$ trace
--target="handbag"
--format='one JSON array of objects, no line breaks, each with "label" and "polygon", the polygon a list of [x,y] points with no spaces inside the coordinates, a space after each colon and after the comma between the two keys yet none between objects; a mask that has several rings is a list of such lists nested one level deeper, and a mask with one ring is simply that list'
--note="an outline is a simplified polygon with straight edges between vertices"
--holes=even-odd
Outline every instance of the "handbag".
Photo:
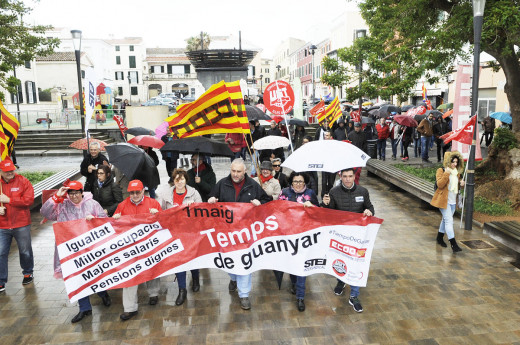
[{"label": "handbag", "polygon": [[464,196],[459,192],[457,195],[457,208],[462,209],[464,204],[463,202],[464,200]]}]

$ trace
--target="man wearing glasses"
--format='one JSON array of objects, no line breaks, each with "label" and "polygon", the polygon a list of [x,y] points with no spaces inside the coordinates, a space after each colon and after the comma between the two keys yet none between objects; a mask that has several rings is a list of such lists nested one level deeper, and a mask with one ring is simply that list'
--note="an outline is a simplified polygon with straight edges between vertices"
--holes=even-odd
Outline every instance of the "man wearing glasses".
[{"label": "man wearing glasses", "polygon": [[281,166],[281,160],[280,158],[276,158],[272,160],[272,165],[274,172],[274,178],[278,180],[282,189],[288,187],[290,187],[289,186],[286,175],[283,173],[283,169]]},{"label": "man wearing glasses", "polygon": [[[160,211],[161,207],[158,201],[149,197],[144,195],[144,188],[143,183],[139,180],[131,180],[128,186],[129,197],[119,204],[114,214],[113,218],[117,219],[124,215],[132,215],[149,213],[154,214]],[[126,321],[137,315],[138,309],[138,285],[136,285],[131,287],[123,288],[123,303],[124,311],[120,316],[121,320]],[[146,282],[147,289],[149,296],[149,305],[156,305],[158,302],[158,295],[160,287],[160,279],[158,278]]]},{"label": "man wearing glasses", "polygon": [[31,224],[31,217],[29,207],[33,204],[34,198],[34,191],[30,182],[24,177],[15,173],[16,168],[13,162],[7,157],[4,161],[0,162],[1,177],[0,210],[0,292],[4,291],[8,276],[8,257],[12,240],[15,237],[18,246],[21,266],[24,277],[22,283],[24,285],[30,284],[33,280],[33,273],[34,263],[30,232]]}]

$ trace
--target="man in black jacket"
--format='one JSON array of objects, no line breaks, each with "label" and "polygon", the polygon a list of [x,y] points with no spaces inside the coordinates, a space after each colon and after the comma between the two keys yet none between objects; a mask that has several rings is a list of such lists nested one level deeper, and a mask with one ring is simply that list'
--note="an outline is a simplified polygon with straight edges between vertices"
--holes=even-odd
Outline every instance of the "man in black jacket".
[{"label": "man in black jacket", "polygon": [[196,189],[199,193],[201,197],[203,202],[207,202],[209,194],[216,183],[216,176],[210,164],[208,164],[204,161],[204,157],[202,157],[197,154],[193,154],[191,158],[192,169],[187,171],[188,179],[187,184],[192,187]]},{"label": "man in black jacket", "polygon": [[[209,196],[208,203],[225,202],[233,202],[250,203],[256,206],[267,203],[272,200],[265,192],[259,184],[249,177],[246,173],[246,167],[244,162],[241,158],[237,158],[231,164],[231,170],[230,175],[220,180],[212,189]],[[230,292],[238,290],[240,301],[241,309],[248,310],[252,307],[249,298],[249,294],[252,284],[252,274],[242,275],[229,274],[231,279],[228,287]]]},{"label": "man in black jacket", "polygon": [[[365,216],[373,216],[375,213],[374,208],[370,200],[369,193],[367,189],[354,183],[355,177],[354,170],[350,168],[341,171],[341,184],[333,188],[328,195],[323,196],[322,206],[333,209],[341,210],[358,213],[361,213]],[[349,303],[356,312],[362,312],[363,309],[358,297],[360,288],[356,286],[351,286],[351,290],[350,294]],[[345,287],[345,283],[339,280],[333,292],[337,295],[341,295]]]},{"label": "man in black jacket", "polygon": [[348,136],[348,140],[350,140],[354,146],[358,147],[360,149],[366,153],[367,153],[367,141],[366,134],[362,131],[362,127],[360,122],[356,122],[354,125],[354,131],[351,131]]},{"label": "man in black jacket", "polygon": [[108,159],[100,153],[100,144],[97,142],[92,142],[89,146],[89,152],[82,162],[80,166],[80,171],[82,175],[86,177],[86,181],[84,185],[84,191],[91,191],[93,183],[97,180],[97,169],[99,165],[109,165]]}]

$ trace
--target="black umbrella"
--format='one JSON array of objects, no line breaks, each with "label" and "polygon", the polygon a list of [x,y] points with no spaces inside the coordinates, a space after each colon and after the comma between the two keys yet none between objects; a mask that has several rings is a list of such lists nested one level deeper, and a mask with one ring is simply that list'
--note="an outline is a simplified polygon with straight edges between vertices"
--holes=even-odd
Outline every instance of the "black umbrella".
[{"label": "black umbrella", "polygon": [[374,117],[381,117],[381,113],[379,109],[379,107],[373,109],[368,111],[369,115],[373,116]]},{"label": "black umbrella", "polygon": [[126,133],[124,134],[128,134],[136,136],[143,135],[150,135],[154,136],[155,135],[154,131],[146,128],[140,127],[132,127],[134,128],[130,128],[124,132]]},{"label": "black umbrella", "polygon": [[159,151],[167,152],[167,151],[184,153],[193,154],[198,153],[211,156],[219,156],[234,157],[234,154],[226,143],[200,136],[193,137],[168,141]]},{"label": "black umbrella", "polygon": [[368,117],[363,116],[362,118],[362,122],[360,123],[365,124],[372,123],[372,124],[376,122],[372,119]]},{"label": "black umbrella", "polygon": [[406,105],[402,107],[401,108],[402,112],[405,112],[415,107],[414,105]]},{"label": "black umbrella", "polygon": [[381,106],[379,105],[373,105],[375,106],[370,106],[367,110],[369,113],[374,110],[376,110],[380,109]]},{"label": "black umbrella", "polygon": [[382,116],[380,117],[385,117],[389,116],[392,112],[401,113],[401,108],[397,106],[391,104],[387,104],[380,107],[380,112],[381,114],[385,114],[387,116]]},{"label": "black umbrella", "polygon": [[424,113],[423,115],[416,115],[415,114],[414,119],[419,123],[424,119],[427,117]]},{"label": "black umbrella", "polygon": [[309,126],[308,122],[300,119],[293,118],[289,120],[289,125],[301,126],[304,127]]},{"label": "black umbrella", "polygon": [[441,111],[437,110],[430,110],[426,111],[425,115],[427,116],[432,115],[435,117],[442,117],[443,113]]},{"label": "black umbrella", "polygon": [[271,118],[266,114],[259,108],[255,106],[251,106],[247,105],[245,107],[247,115],[249,121],[262,120],[271,121]]},{"label": "black umbrella", "polygon": [[127,143],[118,143],[120,144],[110,145],[105,147],[110,159],[110,163],[113,164],[130,180],[139,179],[146,187],[153,189],[157,187],[160,183],[159,173],[153,159],[141,149],[134,145]]},{"label": "black umbrella", "polygon": [[284,273],[284,272],[279,271],[275,270],[273,270],[273,272],[275,276],[279,289],[280,291],[281,287],[282,281]]}]

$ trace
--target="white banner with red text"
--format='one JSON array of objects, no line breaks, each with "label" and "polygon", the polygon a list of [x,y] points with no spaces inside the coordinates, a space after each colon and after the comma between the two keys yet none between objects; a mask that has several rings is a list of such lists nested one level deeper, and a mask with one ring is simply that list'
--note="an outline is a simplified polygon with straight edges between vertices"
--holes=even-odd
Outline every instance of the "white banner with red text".
[{"label": "white banner with red text", "polygon": [[237,203],[199,203],[170,209],[154,215],[148,214],[124,216],[119,219],[101,218],[55,223],[54,229],[58,251],[67,292],[71,302],[100,291],[133,286],[163,276],[198,268],[218,268],[230,273],[241,275],[264,269],[281,271],[300,276],[322,273],[332,275],[350,285],[366,286],[371,258],[377,233],[383,220],[375,217],[364,217],[360,214],[317,207],[305,208],[300,204],[286,201],[274,201],[257,207],[251,204]]}]

